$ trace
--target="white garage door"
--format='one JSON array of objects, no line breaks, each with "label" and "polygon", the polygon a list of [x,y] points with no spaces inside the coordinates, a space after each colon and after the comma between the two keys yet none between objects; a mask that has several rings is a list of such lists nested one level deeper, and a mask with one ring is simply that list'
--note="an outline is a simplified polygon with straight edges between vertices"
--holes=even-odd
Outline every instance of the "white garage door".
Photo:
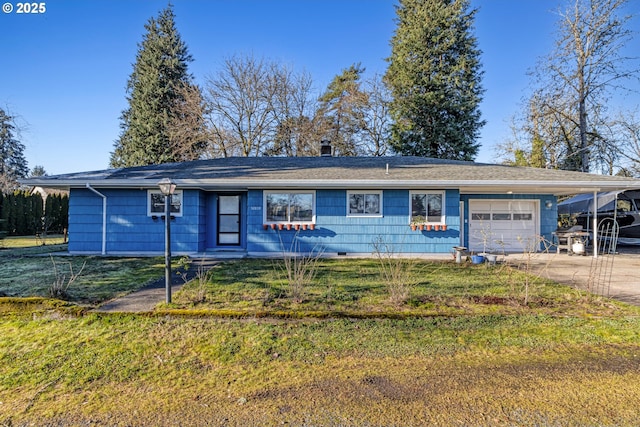
[{"label": "white garage door", "polygon": [[537,213],[538,202],[531,200],[513,200],[509,201],[501,200],[469,200],[469,246],[472,251],[481,252],[485,251],[502,252],[522,252],[529,247],[537,247],[538,224]]}]

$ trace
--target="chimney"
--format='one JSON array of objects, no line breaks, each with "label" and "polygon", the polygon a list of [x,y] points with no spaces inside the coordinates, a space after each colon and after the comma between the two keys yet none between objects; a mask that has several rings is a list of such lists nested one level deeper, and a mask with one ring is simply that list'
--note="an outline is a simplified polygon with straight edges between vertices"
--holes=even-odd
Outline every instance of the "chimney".
[{"label": "chimney", "polygon": [[332,157],[332,149],[331,142],[328,140],[323,140],[321,141],[320,152],[320,156],[323,157]]}]

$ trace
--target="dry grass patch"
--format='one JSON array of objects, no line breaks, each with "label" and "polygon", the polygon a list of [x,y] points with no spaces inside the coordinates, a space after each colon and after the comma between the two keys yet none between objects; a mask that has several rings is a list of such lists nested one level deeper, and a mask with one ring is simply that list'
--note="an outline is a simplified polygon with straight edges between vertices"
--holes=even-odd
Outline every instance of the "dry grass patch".
[{"label": "dry grass patch", "polygon": [[202,425],[202,420],[209,424],[244,425],[394,425],[632,425],[640,414],[635,402],[640,398],[640,320],[634,317],[615,319],[576,319],[533,316],[388,320],[316,320],[294,321],[220,320],[87,315],[79,319],[0,317],[0,422],[18,424],[29,422],[70,425]]}]

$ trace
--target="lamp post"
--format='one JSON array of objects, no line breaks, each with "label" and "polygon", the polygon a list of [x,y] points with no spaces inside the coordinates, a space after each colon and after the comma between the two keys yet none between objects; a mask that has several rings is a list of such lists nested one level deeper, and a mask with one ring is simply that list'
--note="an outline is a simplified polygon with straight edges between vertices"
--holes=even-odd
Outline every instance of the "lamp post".
[{"label": "lamp post", "polygon": [[158,184],[160,190],[165,197],[165,278],[166,300],[166,304],[171,303],[171,251],[170,234],[171,208],[172,196],[177,185],[169,178],[163,178]]}]

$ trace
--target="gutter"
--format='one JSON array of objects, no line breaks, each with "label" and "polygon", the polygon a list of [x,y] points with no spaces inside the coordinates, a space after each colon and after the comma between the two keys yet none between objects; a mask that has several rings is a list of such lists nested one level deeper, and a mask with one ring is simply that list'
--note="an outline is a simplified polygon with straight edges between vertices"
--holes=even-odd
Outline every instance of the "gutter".
[{"label": "gutter", "polygon": [[101,254],[106,256],[106,237],[107,215],[107,197],[92,187],[90,183],[86,183],[86,188],[102,198],[103,203],[102,204],[102,243]]},{"label": "gutter", "polygon": [[[600,191],[620,191],[640,188],[640,180],[577,180],[573,181],[533,180],[494,179],[488,180],[475,180],[471,179],[461,180],[415,179],[256,179],[222,179],[176,179],[176,185],[182,189],[230,189],[239,190],[271,188],[276,189],[286,189],[309,188],[321,189],[366,188],[386,189],[409,188],[429,188],[460,189],[461,193],[471,193],[479,191],[499,191],[503,189],[514,191],[539,192],[543,191],[563,194],[590,193],[596,188]],[[75,179],[30,179],[20,181],[28,185],[40,186],[48,188],[76,188],[80,186],[92,185],[99,188],[157,188],[156,183],[146,179],[101,179],[91,180],[91,184]]]}]

